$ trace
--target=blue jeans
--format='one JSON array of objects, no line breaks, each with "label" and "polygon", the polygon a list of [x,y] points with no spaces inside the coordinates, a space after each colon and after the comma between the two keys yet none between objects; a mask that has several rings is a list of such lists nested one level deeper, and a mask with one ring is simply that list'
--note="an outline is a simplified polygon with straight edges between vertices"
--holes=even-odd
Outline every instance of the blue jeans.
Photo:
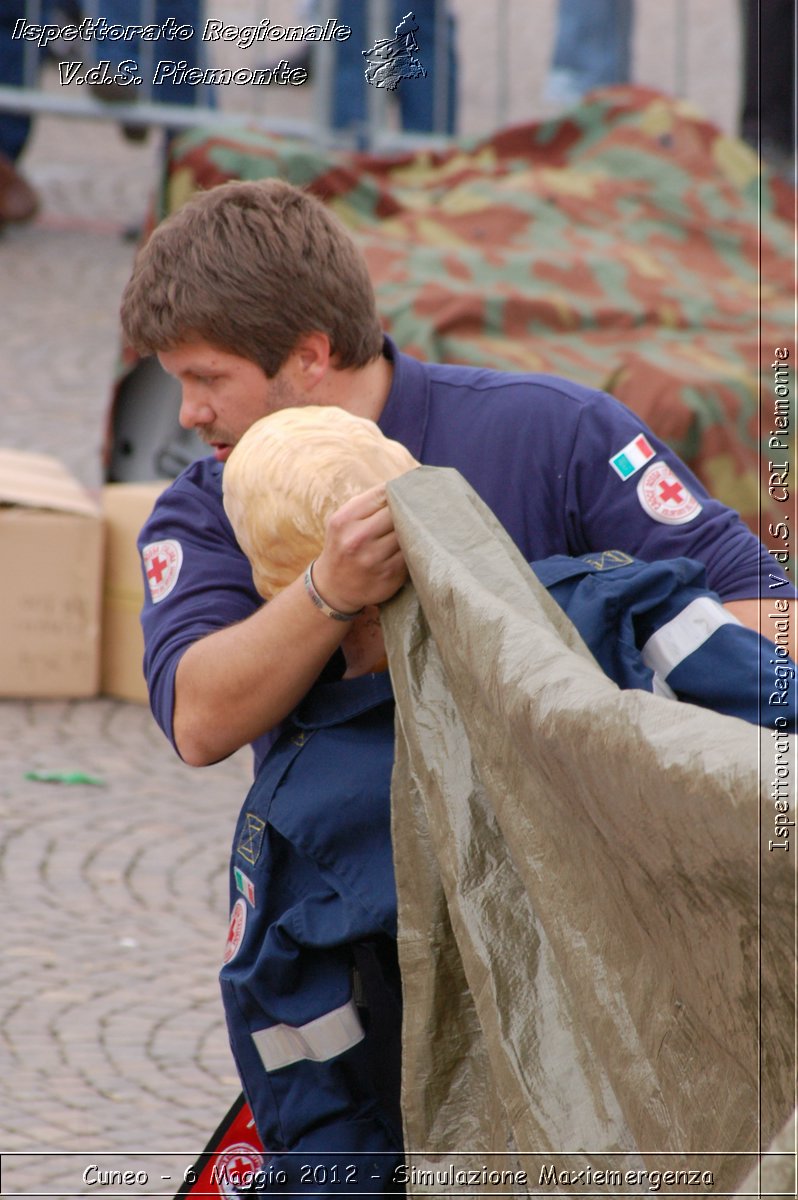
[{"label": "blue jeans", "polygon": [[[147,44],[152,50],[153,64],[162,59],[185,60],[190,68],[200,64],[202,48],[199,7],[197,0],[156,0],[153,22],[162,25],[172,16],[177,24],[191,24],[195,31],[193,37],[185,41],[162,40]],[[0,84],[7,86],[22,86],[24,79],[24,58],[26,45],[34,45],[11,37],[15,22],[25,15],[23,0],[0,0]],[[82,55],[89,66],[103,57],[110,58],[112,65],[123,59],[141,56],[142,42],[93,40],[73,42],[75,60]],[[0,111],[0,152],[15,161],[22,152],[31,127],[31,118],[23,113]],[[87,4],[81,7],[85,15],[104,17],[110,25],[139,23],[141,16],[139,5],[131,0],[99,0],[97,7]],[[153,91],[152,100],[165,103],[194,104],[203,94],[203,89],[183,83],[175,83],[167,78]],[[64,15],[45,3],[42,14],[43,22],[65,23]],[[150,98],[146,78],[141,90],[142,98]],[[73,19],[80,20],[80,13]]]},{"label": "blue jeans", "polygon": [[[142,99],[158,103],[191,105],[204,96],[204,88],[174,81],[168,76],[151,89],[152,70],[160,60],[185,61],[189,69],[202,65],[204,47],[201,38],[202,29],[199,0],[156,0],[153,21],[162,27],[170,16],[177,25],[190,25],[194,30],[194,36],[186,41],[162,39],[149,43],[94,40],[95,59],[111,58],[112,70],[117,61],[130,57],[138,61],[144,81],[139,90]],[[97,15],[105,18],[109,25],[125,25],[141,20],[144,14],[138,10],[141,6],[128,0],[99,0]]]},{"label": "blue jeans", "polygon": [[[24,15],[24,6],[21,0],[0,0],[0,85],[21,87],[24,80],[24,68],[25,42],[12,39],[11,35],[16,21]],[[15,161],[23,150],[29,133],[31,121],[26,114],[2,110],[0,114],[0,153]]]},{"label": "blue jeans", "polygon": [[596,87],[627,82],[630,77],[633,0],[560,0],[557,18],[557,28],[554,52],[551,65],[553,72],[559,74],[575,98]]},{"label": "blue jeans", "polygon": [[[402,79],[396,90],[403,131],[430,132],[436,130],[436,67],[439,23],[442,18],[446,34],[445,57],[447,75],[441,106],[439,133],[453,133],[455,128],[456,90],[456,59],[454,45],[454,22],[450,15],[445,14],[445,0],[427,0],[414,6],[407,0],[394,0],[389,9],[393,26],[379,33],[387,39],[409,10],[413,9],[418,27],[418,59],[427,72],[425,78]],[[351,38],[334,46],[334,92],[331,124],[338,129],[356,128],[365,122],[367,114],[367,83],[365,77],[366,60],[361,52],[369,48],[368,7],[364,0],[339,0],[335,12],[336,18],[352,30]]]}]

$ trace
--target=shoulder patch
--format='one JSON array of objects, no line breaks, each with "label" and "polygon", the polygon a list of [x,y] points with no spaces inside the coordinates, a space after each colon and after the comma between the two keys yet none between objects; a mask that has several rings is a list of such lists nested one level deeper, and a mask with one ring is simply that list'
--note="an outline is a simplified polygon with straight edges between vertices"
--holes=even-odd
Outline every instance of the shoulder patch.
[{"label": "shoulder patch", "polygon": [[227,964],[234,959],[240,948],[244,935],[247,919],[247,906],[244,898],[239,898],[235,903],[232,910],[223,959],[223,964]]},{"label": "shoulder patch", "polygon": [[600,571],[604,571],[634,564],[635,559],[623,551],[615,550],[610,550],[597,553],[591,553],[580,556],[582,561]]},{"label": "shoulder patch", "polygon": [[245,873],[239,867],[234,867],[233,870],[236,888],[249,901],[250,905],[255,906],[255,887],[253,883]]},{"label": "shoulder patch", "polygon": [[610,458],[609,463],[622,480],[629,479],[633,475],[655,456],[656,452],[644,435],[641,433],[617,453]]},{"label": "shoulder patch", "polygon": [[667,463],[659,462],[648,467],[637,486],[637,493],[642,509],[653,519],[661,523],[678,525],[690,522],[701,512],[702,506],[677,476]]},{"label": "shoulder patch", "polygon": [[174,588],[178,579],[183,560],[182,544],[172,538],[167,540],[147,544],[141,551],[151,598],[154,605],[168,596]]},{"label": "shoulder patch", "polygon": [[253,866],[257,864],[261,851],[265,827],[265,823],[260,817],[250,812],[246,812],[243,826],[236,849],[237,853]]}]

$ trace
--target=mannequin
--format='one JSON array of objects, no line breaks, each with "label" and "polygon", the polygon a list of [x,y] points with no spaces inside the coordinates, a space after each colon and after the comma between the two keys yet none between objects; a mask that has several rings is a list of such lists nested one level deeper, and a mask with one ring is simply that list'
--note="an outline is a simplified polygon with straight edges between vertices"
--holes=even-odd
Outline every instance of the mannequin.
[{"label": "mannequin", "polygon": [[[326,523],[331,514],[348,500],[374,486],[396,478],[419,465],[406,448],[384,436],[376,424],[333,406],[306,406],[281,410],[257,421],[242,437],[225,464],[223,479],[224,507],[239,543],[251,562],[256,590],[268,601],[294,580],[319,553],[323,545]],[[378,607],[370,604],[355,617],[341,647],[347,666],[345,679],[386,668]]]},{"label": "mannequin", "polygon": [[269,602],[306,571],[304,602],[327,612],[320,620],[347,630],[340,644],[347,664],[344,679],[318,680],[299,705],[261,765],[243,806],[233,839],[230,884],[231,922],[220,981],[231,1045],[262,1144],[274,1151],[271,1161],[282,1182],[269,1192],[302,1195],[324,1196],[340,1195],[336,1179],[350,1194],[395,1194],[395,1174],[402,1163],[402,1125],[400,1109],[401,987],[396,948],[396,907],[390,831],[390,789],[394,740],[394,706],[377,605],[368,605],[357,614],[336,613],[315,591],[311,565],[322,551],[329,517],[351,499],[374,489],[379,504],[386,482],[418,466],[405,448],[385,438],[374,423],[331,406],[311,406],[278,411],[253,424],[230,454],[223,475],[224,506],[240,545],[249,558],[257,591]]}]

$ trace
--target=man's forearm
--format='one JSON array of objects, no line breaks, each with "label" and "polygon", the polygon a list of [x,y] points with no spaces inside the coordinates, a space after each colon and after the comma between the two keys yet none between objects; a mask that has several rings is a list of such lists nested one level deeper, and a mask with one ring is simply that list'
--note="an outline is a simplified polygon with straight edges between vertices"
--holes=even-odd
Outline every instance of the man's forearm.
[{"label": "man's forearm", "polygon": [[[246,620],[201,639],[185,651],[176,671],[173,734],[177,750],[188,764],[200,766],[216,762],[268,731],[285,718],[308,691],[348,631],[348,623],[332,619],[316,607],[306,593],[302,575]],[[392,596],[406,579],[406,570],[382,484],[348,501],[329,519],[324,545],[314,568],[315,585],[328,604],[339,612],[353,612],[365,605],[378,604]]]},{"label": "man's forearm", "polygon": [[282,593],[246,620],[202,638],[185,652],[176,671],[173,723],[174,741],[181,756],[189,765],[202,766],[221,760],[275,726],[288,715],[312,685],[346,633],[347,625],[329,619],[316,609],[305,594],[302,579],[298,579]]}]

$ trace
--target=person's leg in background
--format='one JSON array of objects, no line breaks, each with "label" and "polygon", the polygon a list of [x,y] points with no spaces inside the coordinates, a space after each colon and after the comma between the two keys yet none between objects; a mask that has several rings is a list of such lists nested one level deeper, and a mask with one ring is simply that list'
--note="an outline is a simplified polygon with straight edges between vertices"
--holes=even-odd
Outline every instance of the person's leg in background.
[{"label": "person's leg in background", "polygon": [[[418,27],[419,57],[427,72],[426,78],[403,81],[397,90],[403,131],[436,132],[452,135],[456,128],[457,63],[455,20],[447,10],[445,0],[433,0],[423,5],[417,5],[414,11]],[[394,0],[393,10],[397,25],[404,14],[407,0]]]},{"label": "person's leg in background", "polygon": [[[402,129],[407,131],[453,133],[456,123],[456,57],[454,43],[454,20],[446,10],[445,0],[426,0],[413,9],[418,26],[419,60],[426,70],[426,78],[401,80],[396,93],[400,107]],[[340,0],[335,9],[337,20],[352,29],[351,37],[335,46],[333,102],[331,121],[333,129],[363,131],[367,117],[367,83],[365,77],[366,62],[362,52],[370,46],[368,4],[363,0]],[[435,82],[438,42],[442,31],[446,41],[445,54],[448,78],[440,104],[442,125],[435,124],[437,115]],[[393,24],[381,34],[389,38],[408,10],[406,0],[394,0],[389,10]]]},{"label": "person's leg in background", "polygon": [[560,0],[557,15],[557,26],[553,56],[545,88],[545,99],[566,105],[578,103],[584,94],[593,88],[629,82],[631,72],[631,42],[633,22],[633,0]]},{"label": "person's leg in background", "polygon": [[[201,0],[158,0],[148,7],[143,0],[94,0],[85,7],[106,20],[109,26],[152,22],[163,28],[170,19],[178,26],[188,26],[194,31],[193,36],[184,40],[163,38],[153,41],[122,42],[97,38],[95,44],[95,59],[111,58],[112,66],[123,57],[135,59],[144,81],[141,86],[100,88],[101,97],[110,101],[129,102],[138,99],[147,102],[188,106],[202,104],[213,107],[213,88],[186,82],[184,71],[163,70],[157,83],[153,83],[153,73],[160,62],[184,64],[187,71],[205,65],[204,45],[201,39],[203,25]],[[126,136],[132,140],[140,140],[146,136],[146,126],[129,125],[122,126]],[[167,129],[166,148],[179,131]]]},{"label": "person's leg in background", "polygon": [[[0,223],[30,219],[38,209],[38,199],[35,192],[19,172],[15,165],[25,146],[31,129],[31,119],[26,113],[1,110],[0,115]],[[0,0],[0,85],[20,87],[24,84],[25,48],[28,43],[11,37],[16,21],[24,16],[25,7],[21,0]]]},{"label": "person's leg in background", "polygon": [[[120,47],[124,48],[124,57],[137,58],[143,74],[142,98],[156,102],[190,105],[196,103],[203,93],[203,87],[189,84],[179,76],[173,78],[168,74],[150,90],[153,69],[161,61],[185,62],[188,69],[202,65],[202,17],[200,0],[157,0],[152,9],[152,21],[163,28],[171,17],[177,26],[189,26],[194,30],[193,37],[183,40],[162,38],[149,42],[140,41],[125,43],[97,40],[98,57],[120,56]],[[97,15],[105,18],[109,25],[129,25],[147,20],[146,4],[140,0],[96,0]]]}]

